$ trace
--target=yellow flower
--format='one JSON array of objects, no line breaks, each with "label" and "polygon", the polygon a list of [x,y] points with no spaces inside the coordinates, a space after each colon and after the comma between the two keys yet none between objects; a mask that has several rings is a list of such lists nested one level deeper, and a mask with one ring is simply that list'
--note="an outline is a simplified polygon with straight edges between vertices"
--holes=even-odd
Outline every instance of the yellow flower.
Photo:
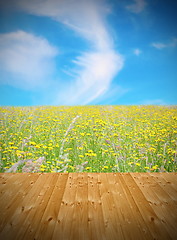
[{"label": "yellow flower", "polygon": [[88,150],[89,153],[92,153],[94,151],[92,150]]},{"label": "yellow flower", "polygon": [[36,143],[31,141],[30,143],[29,141],[29,145],[31,145],[35,146],[36,144]]},{"label": "yellow flower", "polygon": [[156,170],[158,167],[158,165],[156,165],[151,168],[154,170]]},{"label": "yellow flower", "polygon": [[92,134],[88,133],[85,135],[89,136]]},{"label": "yellow flower", "polygon": [[104,166],[104,169],[108,169],[109,167],[108,166]]},{"label": "yellow flower", "polygon": [[32,153],[29,152],[25,154],[28,156],[32,156]]},{"label": "yellow flower", "polygon": [[49,150],[53,150],[53,147],[48,147]]},{"label": "yellow flower", "polygon": [[96,153],[91,153],[91,156],[97,156]]},{"label": "yellow flower", "polygon": [[92,168],[91,167],[87,167],[84,169],[88,170]]}]

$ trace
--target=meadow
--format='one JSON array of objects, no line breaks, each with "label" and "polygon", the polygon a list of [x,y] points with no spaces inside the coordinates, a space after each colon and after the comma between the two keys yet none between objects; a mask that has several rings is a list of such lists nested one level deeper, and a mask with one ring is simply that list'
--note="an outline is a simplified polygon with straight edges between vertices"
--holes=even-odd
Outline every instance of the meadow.
[{"label": "meadow", "polygon": [[167,172],[177,172],[177,106],[72,106],[42,106],[40,107],[0,107],[1,116],[0,125],[1,125],[0,140],[0,172]]}]

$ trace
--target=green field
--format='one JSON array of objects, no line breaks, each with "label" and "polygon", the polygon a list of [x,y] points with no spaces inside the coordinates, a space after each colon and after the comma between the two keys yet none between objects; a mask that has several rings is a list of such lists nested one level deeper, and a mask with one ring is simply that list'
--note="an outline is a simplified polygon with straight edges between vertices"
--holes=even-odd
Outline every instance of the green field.
[{"label": "green field", "polygon": [[177,106],[80,106],[68,107],[64,106],[56,107],[43,107],[1,107],[1,124],[0,143],[1,147],[0,162],[0,172],[103,172],[177,172]]}]

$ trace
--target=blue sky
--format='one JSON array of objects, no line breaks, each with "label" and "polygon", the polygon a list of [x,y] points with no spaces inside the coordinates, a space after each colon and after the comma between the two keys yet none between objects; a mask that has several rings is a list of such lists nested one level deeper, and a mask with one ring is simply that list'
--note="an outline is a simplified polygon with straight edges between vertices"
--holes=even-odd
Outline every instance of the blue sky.
[{"label": "blue sky", "polygon": [[176,11],[177,5],[176,0],[66,0],[6,0],[0,2],[0,105],[26,106],[41,105],[89,105],[101,104],[134,105],[149,104],[166,105],[177,104],[177,29],[176,25],[177,19]]}]

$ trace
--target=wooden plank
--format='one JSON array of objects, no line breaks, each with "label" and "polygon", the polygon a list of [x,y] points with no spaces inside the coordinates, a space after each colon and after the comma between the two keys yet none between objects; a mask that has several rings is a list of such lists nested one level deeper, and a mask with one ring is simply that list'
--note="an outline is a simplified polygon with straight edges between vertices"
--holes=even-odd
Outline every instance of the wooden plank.
[{"label": "wooden plank", "polygon": [[98,176],[98,180],[100,181],[100,185],[99,185],[101,197],[102,207],[104,222],[104,226],[102,227],[106,229],[105,230],[106,239],[116,239],[118,235],[121,238],[119,239],[123,239],[122,229],[121,228],[119,216],[118,217],[116,206],[114,200],[112,196],[112,191],[111,193],[110,185],[107,178],[107,174],[101,173]]},{"label": "wooden plank", "polygon": [[6,173],[0,173],[0,189],[3,189],[3,186],[7,186],[2,184],[7,184],[7,183],[10,179],[11,178],[15,175],[17,174],[13,173],[8,173],[10,174]]},{"label": "wooden plank", "polygon": [[60,239],[73,239],[72,237],[73,232],[72,231],[72,227],[73,221],[75,221],[77,220],[73,218],[74,214],[74,208],[76,195],[77,187],[77,181],[78,173],[72,173],[74,174],[69,174],[65,190],[58,215],[53,234],[52,239],[58,239],[60,235]]},{"label": "wooden plank", "polygon": [[177,233],[173,223],[171,224],[172,219],[168,210],[170,210],[168,206],[166,206],[166,196],[170,202],[171,200],[167,194],[163,190],[155,180],[153,180],[153,176],[149,174],[147,174],[139,173],[136,177],[134,176],[135,181],[141,190],[146,199],[146,200],[154,211],[156,215],[160,222],[159,225],[159,230],[160,228],[160,223],[161,225],[161,231],[165,230],[170,236],[169,239],[174,239]]},{"label": "wooden plank", "polygon": [[[127,227],[128,223],[126,214],[128,212],[127,205],[124,193],[121,187],[121,186],[117,180],[117,174],[111,174],[111,172],[108,176],[108,174],[105,175],[107,183],[108,183],[107,188],[108,193],[109,191],[110,196],[113,200],[114,213],[114,219],[112,219],[116,224],[118,226],[114,226],[117,228],[117,235],[120,236],[120,239],[128,238],[131,239],[131,231],[127,231]],[[126,211],[126,213],[124,215],[123,212],[125,209]]]},{"label": "wooden plank", "polygon": [[[161,186],[161,182],[156,181],[159,179],[158,175],[150,174],[143,175],[145,174],[141,174],[137,175],[139,176],[136,180],[136,181],[140,180],[137,182],[142,190],[143,193],[147,200],[150,204],[156,214],[158,218],[162,223],[163,227],[164,227],[171,237],[173,239],[175,238],[177,234],[177,230],[175,226],[175,223],[177,226],[177,208],[172,200],[169,195],[165,192]],[[145,177],[150,183],[146,184]],[[142,188],[143,182],[144,184],[145,188]],[[141,184],[138,183],[142,182],[141,183]],[[149,190],[150,187],[150,192]]]},{"label": "wooden plank", "polygon": [[88,178],[87,173],[78,173],[77,180],[77,186],[75,200],[73,212],[73,219],[71,229],[70,239],[80,239],[89,240],[88,229]]},{"label": "wooden plank", "polygon": [[17,192],[19,188],[23,183],[23,177],[26,177],[26,174],[18,173],[14,173],[12,174],[8,173],[5,175],[4,173],[3,176],[1,179],[0,190],[0,199],[2,203],[6,203],[7,201],[7,199],[11,199]]},{"label": "wooden plank", "polygon": [[[175,212],[177,212],[177,186],[176,184],[174,189],[172,185],[172,184],[167,183],[163,177],[164,176],[169,173],[162,174],[164,175],[156,173],[152,173],[150,174],[151,178],[151,183],[153,180],[154,186],[155,184],[154,189],[155,193],[157,194],[160,199],[160,201],[164,204],[168,204],[168,206],[172,207],[173,204],[173,209],[175,209]],[[175,215],[173,214],[176,218],[177,216],[175,213]]]},{"label": "wooden plank", "polygon": [[102,206],[101,195],[99,187],[101,183],[102,182],[98,180],[98,174],[96,173],[88,173],[88,223],[89,239],[92,240],[98,240],[103,239],[101,240],[106,240],[103,215]]},{"label": "wooden plank", "polygon": [[164,173],[163,175],[161,174],[166,181],[168,186],[169,186],[173,187],[177,192],[177,173]]},{"label": "wooden plank", "polygon": [[163,177],[167,179],[168,181],[172,181],[170,182],[176,185],[177,183],[177,172],[170,173],[168,172],[162,175],[165,175]]},{"label": "wooden plank", "polygon": [[[16,176],[18,177],[20,182],[17,186],[11,185],[7,186],[7,191],[8,193],[11,189],[13,193],[7,195],[6,198],[7,199],[1,198],[0,201],[1,205],[0,209],[0,233],[5,226],[10,220],[14,213],[19,206],[19,204],[24,198],[33,186],[33,185],[39,176],[39,174],[17,174]],[[22,207],[21,211],[23,212],[24,208]]]},{"label": "wooden plank", "polygon": [[[28,220],[28,216],[32,210],[33,214],[35,211],[37,212],[38,205],[37,207],[36,202],[38,198],[42,198],[43,194],[43,193],[40,192],[43,190],[43,187],[41,191],[41,186],[47,187],[46,183],[48,178],[52,175],[44,174],[40,174],[39,177],[34,184],[33,187],[19,203],[18,207],[14,210],[14,212],[8,221],[8,222],[0,234],[0,237],[2,237],[2,239],[14,239],[14,238],[18,233],[18,232],[22,231],[24,233],[20,233],[23,235],[31,223],[32,222],[26,220]],[[27,236],[25,236],[25,239],[27,239]]]},{"label": "wooden plank", "polygon": [[[165,227],[163,222],[161,222],[156,214],[153,209],[147,201],[145,197],[140,188],[139,188],[134,180],[136,174],[130,173],[132,174],[120,175],[120,177],[129,188],[130,192],[133,197],[135,202],[138,207],[141,214],[149,229],[149,230],[155,239],[163,239],[161,240],[171,239],[170,235],[169,234],[165,229],[164,227]],[[133,177],[134,175],[134,179]]]},{"label": "wooden plank", "polygon": [[[124,174],[115,174],[115,180],[116,180],[114,188],[114,194],[118,196],[116,197],[117,207],[117,211],[118,209],[120,210],[116,212],[121,212],[122,217],[121,219],[123,231],[126,240],[127,239],[153,239],[153,237],[150,232],[143,218],[135,201],[131,194],[129,189],[127,185],[123,180],[122,176],[121,175],[125,176],[125,172]],[[110,180],[110,175],[109,178]]]},{"label": "wooden plank", "polygon": [[65,189],[67,180],[68,178],[68,174],[66,173],[62,173],[60,174],[56,174],[58,175],[58,179],[57,180],[52,193],[45,210],[37,229],[34,236],[34,239],[43,240],[53,239],[52,238],[52,237],[57,219],[58,213],[60,209],[61,203]]},{"label": "wooden plank", "polygon": [[[50,174],[42,175],[43,181],[45,184],[38,189],[38,195],[34,202],[34,204],[32,208],[30,209],[29,213],[20,225],[21,225],[20,229],[16,235],[15,238],[15,240],[26,239],[34,239],[34,236],[39,226],[45,210],[50,198],[54,188],[56,182],[58,178],[58,174],[54,174],[52,173]],[[23,230],[26,229],[26,231]]]},{"label": "wooden plank", "polygon": [[176,227],[177,223],[177,188],[176,173],[73,173],[68,174],[58,173],[35,173],[0,174],[0,239],[16,240],[25,239],[54,239],[69,240],[73,239],[84,240],[99,240],[97,239],[109,240],[126,239],[124,240],[147,239],[176,239],[177,233]]},{"label": "wooden plank", "polygon": [[[170,182],[164,177],[168,174],[167,173],[163,174],[164,173],[161,173],[154,175],[159,177],[159,181],[161,182],[161,186],[164,190],[164,191],[168,193],[171,198],[174,202],[173,202],[176,207],[177,205],[177,184],[172,184],[172,182]],[[176,177],[175,174],[173,179],[177,177],[177,175]],[[151,175],[153,176],[152,173]]]}]

